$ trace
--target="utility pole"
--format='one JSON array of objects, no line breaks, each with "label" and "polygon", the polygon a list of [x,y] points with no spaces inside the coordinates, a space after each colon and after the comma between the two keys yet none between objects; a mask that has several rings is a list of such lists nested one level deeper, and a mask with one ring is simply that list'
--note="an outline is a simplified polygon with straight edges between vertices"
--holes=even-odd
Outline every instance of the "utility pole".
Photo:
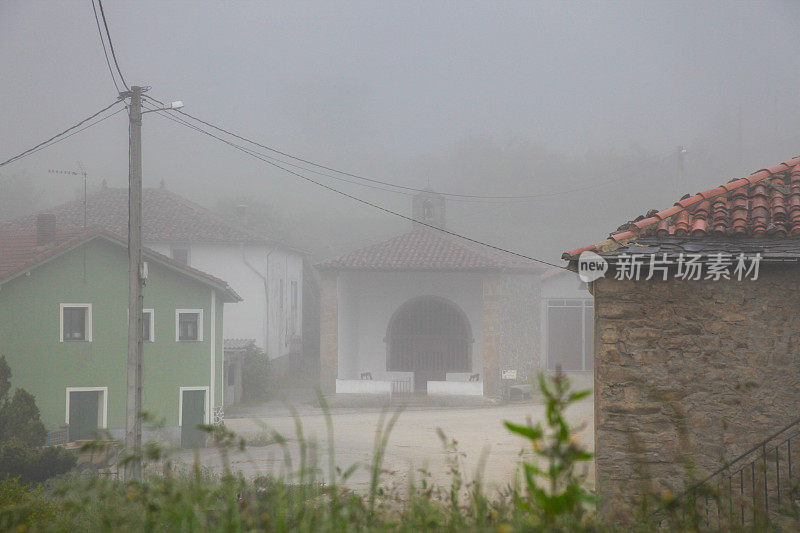
[{"label": "utility pole", "polygon": [[142,87],[132,86],[130,91],[120,94],[124,97],[130,97],[129,114],[129,215],[128,241],[129,275],[128,329],[126,417],[126,450],[135,455],[125,466],[125,479],[139,479],[141,475],[141,462],[140,458],[142,439],[141,417],[142,405],[142,310],[143,306],[142,285],[141,237],[142,221],[142,163],[141,140],[142,110]]},{"label": "utility pole", "polygon": [[689,193],[688,189],[688,185],[685,178],[684,159],[687,150],[685,146],[682,145],[678,147],[677,153],[678,157],[678,186],[683,190],[678,193],[681,196]]}]

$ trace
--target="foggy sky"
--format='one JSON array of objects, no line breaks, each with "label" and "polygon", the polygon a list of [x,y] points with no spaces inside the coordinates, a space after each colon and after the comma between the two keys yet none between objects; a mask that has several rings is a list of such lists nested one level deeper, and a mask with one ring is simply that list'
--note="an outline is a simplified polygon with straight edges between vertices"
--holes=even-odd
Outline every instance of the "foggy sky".
[{"label": "foggy sky", "polygon": [[[533,159],[510,165],[485,158],[485,182],[470,180],[462,191],[452,173],[466,145],[535,147],[577,159],[589,153],[661,154],[681,144],[689,146],[687,187],[693,191],[713,187],[723,180],[781,162],[799,153],[800,88],[796,58],[800,45],[800,4],[784,2],[455,3],[318,2],[300,3],[125,2],[106,0],[105,8],[120,65],[129,84],[150,85],[156,98],[183,100],[189,112],[276,147],[341,169],[403,184],[475,194],[496,194],[492,173],[514,171],[520,176],[504,176],[503,194],[559,190]],[[5,160],[110,103],[116,95],[103,55],[89,0],[78,2],[0,2],[0,102],[4,126],[0,131],[0,159]],[[386,217],[320,190],[155,115],[145,115],[143,133],[145,187],[165,180],[169,188],[208,205],[221,195],[248,194],[288,211],[378,220]],[[127,178],[127,121],[123,113],[58,145],[0,170],[4,175],[24,173],[45,186],[49,204],[71,196],[78,183],[46,172],[52,168],[72,168],[82,160],[92,179],[123,187]],[[591,193],[592,208],[567,196],[527,206],[527,213],[542,208],[541,232],[560,217],[596,226],[543,244],[548,254],[595,241],[627,219],[651,207],[665,208],[677,199],[675,185],[635,180],[633,186],[601,188]],[[473,205],[454,209],[456,228],[492,239],[492,209]],[[743,154],[738,143],[721,152],[739,158],[721,166],[692,155],[709,147],[738,141],[740,105]],[[397,209],[407,210],[408,197],[344,185],[340,188]],[[502,244],[529,251],[540,244],[518,235],[503,234]],[[405,224],[393,221],[348,237],[368,240]],[[572,186],[606,179],[582,168]]]}]

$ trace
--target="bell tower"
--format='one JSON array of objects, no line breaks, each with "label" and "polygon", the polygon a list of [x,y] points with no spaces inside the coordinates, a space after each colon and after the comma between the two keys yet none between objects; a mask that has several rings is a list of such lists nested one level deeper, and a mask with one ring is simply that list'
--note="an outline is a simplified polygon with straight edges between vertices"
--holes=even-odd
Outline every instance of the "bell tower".
[{"label": "bell tower", "polygon": [[[445,228],[445,200],[444,196],[433,191],[426,189],[425,191],[418,193],[412,197],[412,218],[426,224],[440,228]],[[415,228],[422,227],[426,227],[420,224],[414,223]]]}]

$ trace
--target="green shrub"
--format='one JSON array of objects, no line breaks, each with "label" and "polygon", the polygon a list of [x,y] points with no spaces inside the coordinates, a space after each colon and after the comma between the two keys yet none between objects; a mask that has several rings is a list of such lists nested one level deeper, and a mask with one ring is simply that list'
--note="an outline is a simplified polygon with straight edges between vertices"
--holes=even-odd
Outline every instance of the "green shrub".
[{"label": "green shrub", "polygon": [[63,474],[69,471],[76,465],[77,457],[73,452],[62,448],[54,447],[32,447],[21,441],[13,438],[0,445],[0,479],[8,477],[17,477],[23,482],[40,482],[55,476]]},{"label": "green shrub", "polygon": [[269,399],[274,388],[272,366],[269,357],[261,350],[256,346],[252,346],[243,355],[242,366],[242,394],[244,402],[261,401]]},{"label": "green shrub", "polygon": [[584,487],[584,480],[574,471],[577,464],[591,460],[594,456],[577,443],[572,429],[564,417],[564,412],[569,405],[591,395],[591,390],[571,392],[568,379],[559,372],[548,381],[542,373],[539,377],[539,386],[545,400],[546,428],[538,424],[519,425],[506,421],[505,426],[511,431],[525,438],[530,442],[534,455],[539,458],[540,463],[521,462],[524,484],[524,491],[514,495],[517,509],[534,517],[537,524],[547,530],[571,530],[581,523],[584,516],[596,502],[596,497]]},{"label": "green shrub", "polygon": [[0,356],[0,480],[9,477],[17,477],[24,482],[40,482],[51,477],[65,473],[75,466],[78,457],[73,453],[62,448],[45,447],[46,430],[40,418],[40,413],[35,401],[35,397],[23,389],[16,389],[12,398],[9,401],[11,372],[4,356]]}]

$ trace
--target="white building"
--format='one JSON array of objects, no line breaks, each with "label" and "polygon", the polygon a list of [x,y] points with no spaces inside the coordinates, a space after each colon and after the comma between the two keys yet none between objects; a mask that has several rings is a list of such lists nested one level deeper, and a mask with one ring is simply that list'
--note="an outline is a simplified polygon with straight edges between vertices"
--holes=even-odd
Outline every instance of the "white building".
[{"label": "white building", "polygon": [[[244,301],[234,306],[226,306],[223,333],[224,339],[251,339],[273,359],[281,358],[291,367],[293,358],[300,360],[302,354],[316,359],[318,340],[318,292],[315,279],[303,252],[250,231],[162,187],[143,190],[143,244],[147,247],[193,267],[228,281]],[[89,226],[98,226],[120,235],[127,235],[128,189],[103,187],[87,199],[86,218]],[[58,226],[82,226],[84,219],[84,205],[82,199],[59,205],[45,212],[55,214]],[[0,223],[0,227],[15,230],[36,228],[36,213]]]},{"label": "white building", "polygon": [[[321,336],[321,383],[324,391],[342,393],[411,392],[437,394],[498,396],[502,394],[502,373],[524,378],[539,367],[539,277],[542,270],[532,263],[424,226],[418,226],[409,232],[320,264],[322,313]],[[444,227],[444,198],[434,193],[423,193],[414,197],[412,209],[414,218],[438,227]]]}]

